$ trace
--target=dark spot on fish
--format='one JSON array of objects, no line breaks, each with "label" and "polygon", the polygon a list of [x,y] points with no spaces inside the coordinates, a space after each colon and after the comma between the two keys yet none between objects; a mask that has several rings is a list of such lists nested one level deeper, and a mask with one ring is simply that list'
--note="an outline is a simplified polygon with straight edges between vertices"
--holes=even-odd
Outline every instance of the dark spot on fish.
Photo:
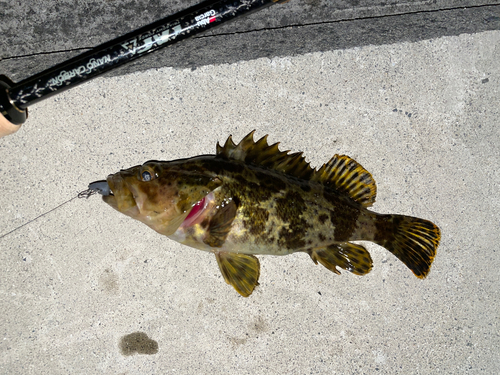
[{"label": "dark spot on fish", "polygon": [[300,186],[303,191],[305,192],[309,192],[311,191],[311,187],[310,186],[305,184],[301,184]]},{"label": "dark spot on fish", "polygon": [[226,161],[222,167],[221,171],[222,170],[236,174],[238,174],[242,173],[245,167],[244,166],[244,165],[238,162],[230,161],[231,162]]},{"label": "dark spot on fish", "polygon": [[[153,206],[159,203],[159,195],[163,189],[162,185],[158,185],[157,181],[153,181],[153,182],[146,183],[142,183],[138,185],[138,189],[146,195],[150,204]],[[135,195],[134,198],[136,198]]]},{"label": "dark spot on fish", "polygon": [[398,227],[402,220],[400,217],[391,215],[379,215],[375,221],[376,231],[374,238],[374,242],[386,246],[383,244],[389,244],[393,242],[395,238],[395,229]]},{"label": "dark spot on fish", "polygon": [[328,215],[324,214],[320,214],[318,218],[321,224],[324,224],[328,218]]},{"label": "dark spot on fish", "polygon": [[335,241],[348,241],[356,228],[358,219],[361,209],[352,204],[346,204],[347,201],[342,202],[342,198],[336,194],[325,190],[324,193],[324,198],[332,204],[333,208],[330,218],[332,224],[334,228],[334,237]]},{"label": "dark spot on fish", "polygon": [[287,192],[285,196],[275,199],[276,203],[276,209],[278,217],[285,222],[291,222],[295,216],[296,217],[304,213],[306,208],[305,203],[301,195],[296,192]]},{"label": "dark spot on fish", "polygon": [[207,216],[200,224],[201,227],[205,229],[207,228],[210,222],[210,220]]},{"label": "dark spot on fish", "polygon": [[326,237],[321,233],[319,233],[318,237],[321,242],[324,242],[326,239]]},{"label": "dark spot on fish", "polygon": [[[278,234],[279,236],[278,244],[279,242],[280,246],[284,246],[286,242],[287,243],[288,243],[291,236],[290,232],[287,228],[283,227],[279,230]],[[289,248],[288,245],[287,248]]]},{"label": "dark spot on fish", "polygon": [[288,184],[283,180],[282,176],[277,175],[273,172],[269,171],[270,172],[266,172],[257,170],[253,173],[255,173],[255,177],[263,187],[267,189],[271,193],[278,193],[278,192],[286,189]]},{"label": "dark spot on fish", "polygon": [[237,207],[239,207],[241,202],[240,198],[235,194],[230,194],[232,199],[231,200],[235,203]]},{"label": "dark spot on fish", "polygon": [[257,207],[253,205],[248,205],[242,208],[242,215],[246,218],[243,222],[244,226],[249,232],[251,234],[256,236],[265,234],[266,227],[267,221],[269,217],[269,213],[267,210]]},{"label": "dark spot on fish", "polygon": [[158,351],[158,343],[154,340],[150,339],[145,333],[141,332],[135,332],[128,335],[123,336],[120,341],[119,346],[120,350],[123,355],[128,356],[135,354],[156,354]]},{"label": "dark spot on fish", "polygon": [[306,233],[310,226],[305,219],[301,217],[307,208],[304,200],[298,192],[289,191],[282,197],[275,199],[276,205],[276,211],[278,218],[289,227],[283,226],[279,231],[279,236],[278,243],[288,249],[297,248],[301,248],[305,246],[305,242],[304,238]]},{"label": "dark spot on fish", "polygon": [[274,243],[275,239],[273,235],[270,234],[273,233],[271,230],[267,230],[255,236],[256,242],[258,244],[265,244],[269,245]]},{"label": "dark spot on fish", "polygon": [[297,230],[295,231],[291,231],[283,227],[278,233],[279,237],[278,242],[279,245],[288,249],[297,249],[305,247],[306,244],[304,239],[305,231],[301,231]]},{"label": "dark spot on fish", "polygon": [[194,202],[190,199],[188,194],[185,194],[181,192],[179,194],[179,200],[177,205],[180,212],[186,212],[190,210],[191,209]]}]

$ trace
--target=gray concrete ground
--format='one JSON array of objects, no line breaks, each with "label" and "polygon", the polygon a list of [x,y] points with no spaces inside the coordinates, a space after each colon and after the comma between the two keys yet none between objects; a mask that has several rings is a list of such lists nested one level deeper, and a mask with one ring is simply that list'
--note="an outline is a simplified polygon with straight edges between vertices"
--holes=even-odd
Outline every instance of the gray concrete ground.
[{"label": "gray concrete ground", "polygon": [[[30,118],[18,133],[0,140],[2,191],[0,198],[0,236],[42,214],[48,214],[0,239],[1,315],[0,372],[4,374],[412,374],[500,374],[499,292],[500,154],[499,141],[500,34],[499,30],[415,42],[375,46],[200,67],[196,71],[168,68],[116,77],[98,79],[31,107]],[[336,153],[349,154],[372,173],[378,185],[376,212],[409,214],[434,221],[442,229],[442,241],[429,278],[420,281],[385,249],[367,243],[375,268],[364,278],[344,272],[340,277],[313,263],[306,254],[261,258],[261,286],[246,300],[225,284],[212,255],[179,245],[111,209],[98,198],[75,199],[52,212],[47,212],[73,197],[90,183],[118,170],[152,159],[173,159],[215,152],[215,144],[232,134],[237,141],[254,128],[258,136],[269,134],[270,141],[281,141],[283,149],[303,151],[313,166],[319,166]],[[131,355],[123,340],[136,338],[145,344],[141,354]]]}]

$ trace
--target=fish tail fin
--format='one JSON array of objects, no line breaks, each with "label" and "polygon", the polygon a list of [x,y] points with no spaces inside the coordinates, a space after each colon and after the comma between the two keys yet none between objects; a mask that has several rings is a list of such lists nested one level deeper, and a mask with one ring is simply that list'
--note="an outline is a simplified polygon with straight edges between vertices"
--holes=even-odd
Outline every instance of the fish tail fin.
[{"label": "fish tail fin", "polygon": [[374,242],[384,247],[388,250],[404,263],[418,278],[424,278],[428,275],[432,263],[435,257],[437,248],[440,241],[440,229],[430,221],[413,217],[400,215],[382,215],[377,218],[376,225],[377,231],[374,240]]}]

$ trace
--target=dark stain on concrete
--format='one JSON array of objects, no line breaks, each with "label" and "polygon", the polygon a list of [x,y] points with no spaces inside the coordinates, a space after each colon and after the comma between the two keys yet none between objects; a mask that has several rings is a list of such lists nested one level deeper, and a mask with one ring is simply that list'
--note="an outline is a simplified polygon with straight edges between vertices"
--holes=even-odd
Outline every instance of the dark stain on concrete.
[{"label": "dark stain on concrete", "polygon": [[119,346],[121,352],[124,356],[128,356],[136,354],[148,354],[150,355],[158,353],[158,343],[154,340],[150,339],[145,333],[141,332],[135,332],[130,334],[123,336],[120,341]]},{"label": "dark stain on concrete", "polygon": [[109,294],[115,295],[119,293],[119,277],[112,269],[108,268],[99,276],[99,285],[101,290]]}]

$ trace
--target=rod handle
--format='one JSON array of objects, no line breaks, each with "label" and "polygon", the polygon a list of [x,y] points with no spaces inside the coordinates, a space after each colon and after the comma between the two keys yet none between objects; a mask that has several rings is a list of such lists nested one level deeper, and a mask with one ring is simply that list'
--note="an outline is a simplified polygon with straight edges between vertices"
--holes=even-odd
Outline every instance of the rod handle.
[{"label": "rod handle", "polygon": [[0,138],[15,133],[22,126],[20,125],[16,125],[12,123],[8,120],[1,114],[0,115]]}]

